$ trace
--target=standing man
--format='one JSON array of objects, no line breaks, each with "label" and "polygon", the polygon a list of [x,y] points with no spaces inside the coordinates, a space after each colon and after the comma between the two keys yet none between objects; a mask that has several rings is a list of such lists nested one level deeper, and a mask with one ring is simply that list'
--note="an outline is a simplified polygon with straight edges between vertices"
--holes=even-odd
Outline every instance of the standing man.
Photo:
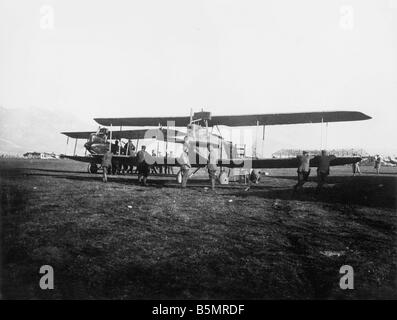
[{"label": "standing man", "polygon": [[[149,174],[150,169],[148,164],[146,162],[146,157],[150,155],[146,152],[146,146],[142,145],[141,149],[137,154],[137,159],[138,165],[137,163],[138,177],[138,182],[143,182],[143,185],[147,186],[147,178]],[[144,179],[141,181],[142,177]]]},{"label": "standing man", "polygon": [[[131,157],[135,157],[136,155],[136,151],[135,153],[136,148],[134,144],[132,143],[131,139],[128,139],[128,141],[125,145],[124,147],[125,151],[125,155]],[[133,166],[131,165],[127,165],[126,172],[132,174],[133,172]]]},{"label": "standing man", "polygon": [[330,172],[330,161],[334,159],[336,157],[332,155],[328,157],[326,150],[322,150],[321,152],[321,156],[319,156],[319,162],[317,170],[317,179],[318,183],[317,188],[317,192],[319,192],[322,188],[325,183],[326,183],[326,179]]},{"label": "standing man", "polygon": [[208,157],[207,167],[209,175],[209,177],[211,181],[211,189],[214,190],[215,190],[215,185],[217,168],[217,164],[218,160],[217,157],[217,153],[215,149],[212,144],[208,143],[207,147],[209,152]]},{"label": "standing man", "polygon": [[131,140],[132,139],[128,139],[128,141],[124,147],[125,151],[125,155],[129,156],[133,156],[134,155],[135,147]]},{"label": "standing man", "polygon": [[112,156],[113,156],[112,152],[108,150],[109,151],[106,151],[103,157],[102,161],[103,177],[103,182],[106,183],[107,181],[107,177],[108,169],[110,172],[112,165]]},{"label": "standing man", "polygon": [[[154,165],[150,167],[150,170],[152,174],[157,174],[157,171],[155,166]],[[154,157],[156,157],[157,156],[155,152],[155,150],[152,150],[151,156]]]},{"label": "standing man", "polygon": [[112,143],[111,149],[112,153],[116,155],[120,154],[119,153],[119,142],[117,139],[113,145]]},{"label": "standing man", "polygon": [[310,174],[310,157],[307,151],[303,151],[302,154],[297,156],[299,165],[298,166],[297,172],[298,176],[298,181],[296,185],[294,187],[294,192],[298,191],[298,190],[303,188],[304,183],[308,181],[308,178]]},{"label": "standing man", "polygon": [[381,162],[381,157],[378,155],[376,155],[375,159],[375,163],[374,167],[376,170],[377,176],[380,172]]},{"label": "standing man", "polygon": [[[119,140],[117,140],[114,142],[116,143],[111,145],[111,151],[113,154],[114,155],[118,155],[119,153]],[[114,165],[112,167],[112,174],[116,175],[120,173],[120,165],[118,161],[114,161]]]},{"label": "standing man", "polygon": [[[352,164],[353,176],[357,175],[356,174],[357,172],[360,176],[361,174],[361,172],[359,164],[360,164],[360,161],[358,161]],[[355,156],[357,155],[352,155]]]},{"label": "standing man", "polygon": [[189,171],[191,167],[189,157],[189,153],[188,155],[189,149],[189,145],[186,143],[184,143],[183,147],[183,151],[180,158],[181,169],[182,179],[182,188],[186,188],[187,182],[189,175]]}]

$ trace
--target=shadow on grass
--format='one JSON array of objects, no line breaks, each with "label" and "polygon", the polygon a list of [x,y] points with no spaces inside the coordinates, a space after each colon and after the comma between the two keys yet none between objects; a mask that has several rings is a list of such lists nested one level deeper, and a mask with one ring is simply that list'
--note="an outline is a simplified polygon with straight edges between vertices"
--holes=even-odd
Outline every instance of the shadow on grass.
[{"label": "shadow on grass", "polygon": [[234,193],[235,196],[244,198],[249,197],[257,197],[267,199],[293,200],[304,201],[332,203],[340,203],[350,205],[362,205],[370,207],[392,208],[395,209],[397,204],[396,191],[396,186],[395,181],[378,181],[374,183],[368,183],[368,181],[353,181],[351,180],[337,183],[335,178],[328,183],[336,184],[332,186],[328,185],[318,192],[315,187],[305,187],[301,192],[294,192],[292,188],[281,188],[269,190],[257,189],[252,189],[247,192],[241,191]]},{"label": "shadow on grass", "polygon": [[[363,205],[371,207],[396,208],[397,199],[396,194],[397,177],[375,175],[377,176],[330,176],[326,181],[330,184],[318,193],[315,187],[307,186],[300,192],[293,192],[292,188],[296,180],[294,176],[272,176],[273,179],[285,179],[294,180],[290,187],[281,186],[257,185],[252,186],[249,191],[245,191],[246,185],[237,184],[221,185],[217,185],[217,190],[222,190],[220,195],[229,196],[234,196],[243,198],[250,197],[255,197],[263,199],[273,199],[336,203],[341,203],[351,205]],[[55,174],[47,173],[27,173],[31,176],[46,176],[61,179],[90,182],[98,182],[102,183],[102,177],[100,174],[72,175],[62,175],[58,174],[54,170]],[[174,180],[163,177],[148,178],[148,188],[180,188],[180,185]],[[108,183],[116,183],[124,185],[142,186],[134,176],[118,176],[110,175],[108,178]],[[210,186],[208,179],[193,179],[188,181],[187,189],[199,189]],[[315,177],[312,177],[308,182],[316,182]],[[226,190],[231,190],[231,192],[226,192]],[[269,184],[273,181],[267,181]]]},{"label": "shadow on grass", "polygon": [[[64,173],[77,174],[82,174],[80,173],[87,174],[92,174],[85,170],[78,171],[74,170],[64,170],[52,169],[32,168],[24,168],[19,170],[21,170],[27,171],[25,170],[44,172]],[[176,174],[151,174],[152,176],[159,177],[168,177],[168,178],[172,177],[176,177]],[[129,174],[120,174],[119,176],[133,177],[137,177],[137,173],[132,173],[134,174],[127,173]],[[97,173],[92,175],[101,174],[101,171]]]},{"label": "shadow on grass", "polygon": [[[27,173],[28,176],[37,176],[50,177],[58,179],[62,179],[79,181],[88,182],[98,182],[102,183],[102,174],[88,174],[84,176],[76,174],[77,175],[65,175],[45,173]],[[181,185],[176,182],[175,179],[163,179],[167,177],[162,176],[160,177],[153,176],[148,178],[148,187],[163,188],[181,188]],[[138,181],[136,175],[121,175],[117,176],[113,175],[108,175],[108,183],[116,183],[124,185],[132,185],[143,186]],[[192,180],[189,180],[187,184],[187,188],[199,188],[210,187],[210,183],[208,179],[196,179]],[[226,189],[240,189],[246,187],[237,184],[233,185],[218,185],[217,188]]]}]

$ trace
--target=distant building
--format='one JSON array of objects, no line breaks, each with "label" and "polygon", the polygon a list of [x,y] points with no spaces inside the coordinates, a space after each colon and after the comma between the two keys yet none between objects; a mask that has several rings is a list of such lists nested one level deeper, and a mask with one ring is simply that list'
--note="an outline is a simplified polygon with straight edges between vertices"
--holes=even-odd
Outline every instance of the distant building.
[{"label": "distant building", "polygon": [[28,152],[23,155],[25,158],[32,159],[55,159],[59,158],[55,153],[51,153],[43,152],[45,153],[35,152]]},{"label": "distant building", "polygon": [[[363,149],[358,149],[354,148],[346,149],[342,148],[340,149],[327,149],[328,153],[334,155],[338,157],[351,157],[355,156],[364,157],[368,157],[369,155],[370,154]],[[303,149],[282,149],[272,154],[273,159],[274,158],[288,158],[295,157],[300,154],[302,153]],[[311,155],[317,155],[321,154],[321,150],[310,150],[304,149]]]}]

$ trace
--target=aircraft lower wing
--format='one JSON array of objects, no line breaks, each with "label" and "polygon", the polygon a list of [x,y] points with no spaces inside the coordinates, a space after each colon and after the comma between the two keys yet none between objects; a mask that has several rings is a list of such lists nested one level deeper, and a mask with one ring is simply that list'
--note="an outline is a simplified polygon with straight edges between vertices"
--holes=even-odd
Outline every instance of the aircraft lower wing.
[{"label": "aircraft lower wing", "polygon": [[[292,158],[278,159],[274,158],[262,159],[254,159],[246,158],[244,159],[223,159],[218,161],[218,167],[233,168],[246,168],[259,169],[282,168],[298,168],[298,158]],[[149,155],[146,160],[149,165],[164,166],[179,166],[181,165],[178,158],[153,157]],[[96,164],[101,164],[102,160],[102,155],[82,156],[73,156],[61,155],[60,157],[77,161]],[[137,164],[137,157],[133,156],[118,155],[114,155],[112,159],[113,163],[136,166]],[[358,157],[337,157],[330,161],[330,166],[335,166],[351,164],[361,161],[362,158]],[[207,159],[197,154],[189,159],[193,168],[206,167]],[[319,163],[319,157],[315,157],[310,160],[310,167],[317,167]]]},{"label": "aircraft lower wing", "polygon": [[72,156],[60,154],[60,159],[68,159],[80,162],[91,163],[97,164],[101,164],[103,155],[84,156]]},{"label": "aircraft lower wing", "polygon": [[[220,160],[218,164],[220,166],[234,168],[240,168],[244,167],[247,168],[259,169],[284,168],[296,168],[300,165],[297,158],[286,158],[284,159],[270,158],[267,159],[240,159],[224,160]],[[335,166],[351,164],[361,161],[361,157],[337,157],[330,161],[330,166]],[[319,157],[315,157],[310,160],[310,167],[318,167],[319,161]]]}]

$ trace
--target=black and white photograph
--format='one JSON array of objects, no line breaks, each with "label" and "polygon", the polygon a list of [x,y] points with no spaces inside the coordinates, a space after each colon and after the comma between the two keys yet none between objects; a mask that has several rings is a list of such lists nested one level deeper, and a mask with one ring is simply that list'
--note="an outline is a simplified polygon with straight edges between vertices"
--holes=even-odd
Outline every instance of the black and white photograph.
[{"label": "black and white photograph", "polygon": [[[286,300],[396,300],[397,292],[397,0],[280,0],[129,0],[0,0],[0,300],[101,300],[156,301],[147,311],[148,318],[244,315],[250,307],[241,301]],[[195,300],[193,307],[182,305]]]}]

